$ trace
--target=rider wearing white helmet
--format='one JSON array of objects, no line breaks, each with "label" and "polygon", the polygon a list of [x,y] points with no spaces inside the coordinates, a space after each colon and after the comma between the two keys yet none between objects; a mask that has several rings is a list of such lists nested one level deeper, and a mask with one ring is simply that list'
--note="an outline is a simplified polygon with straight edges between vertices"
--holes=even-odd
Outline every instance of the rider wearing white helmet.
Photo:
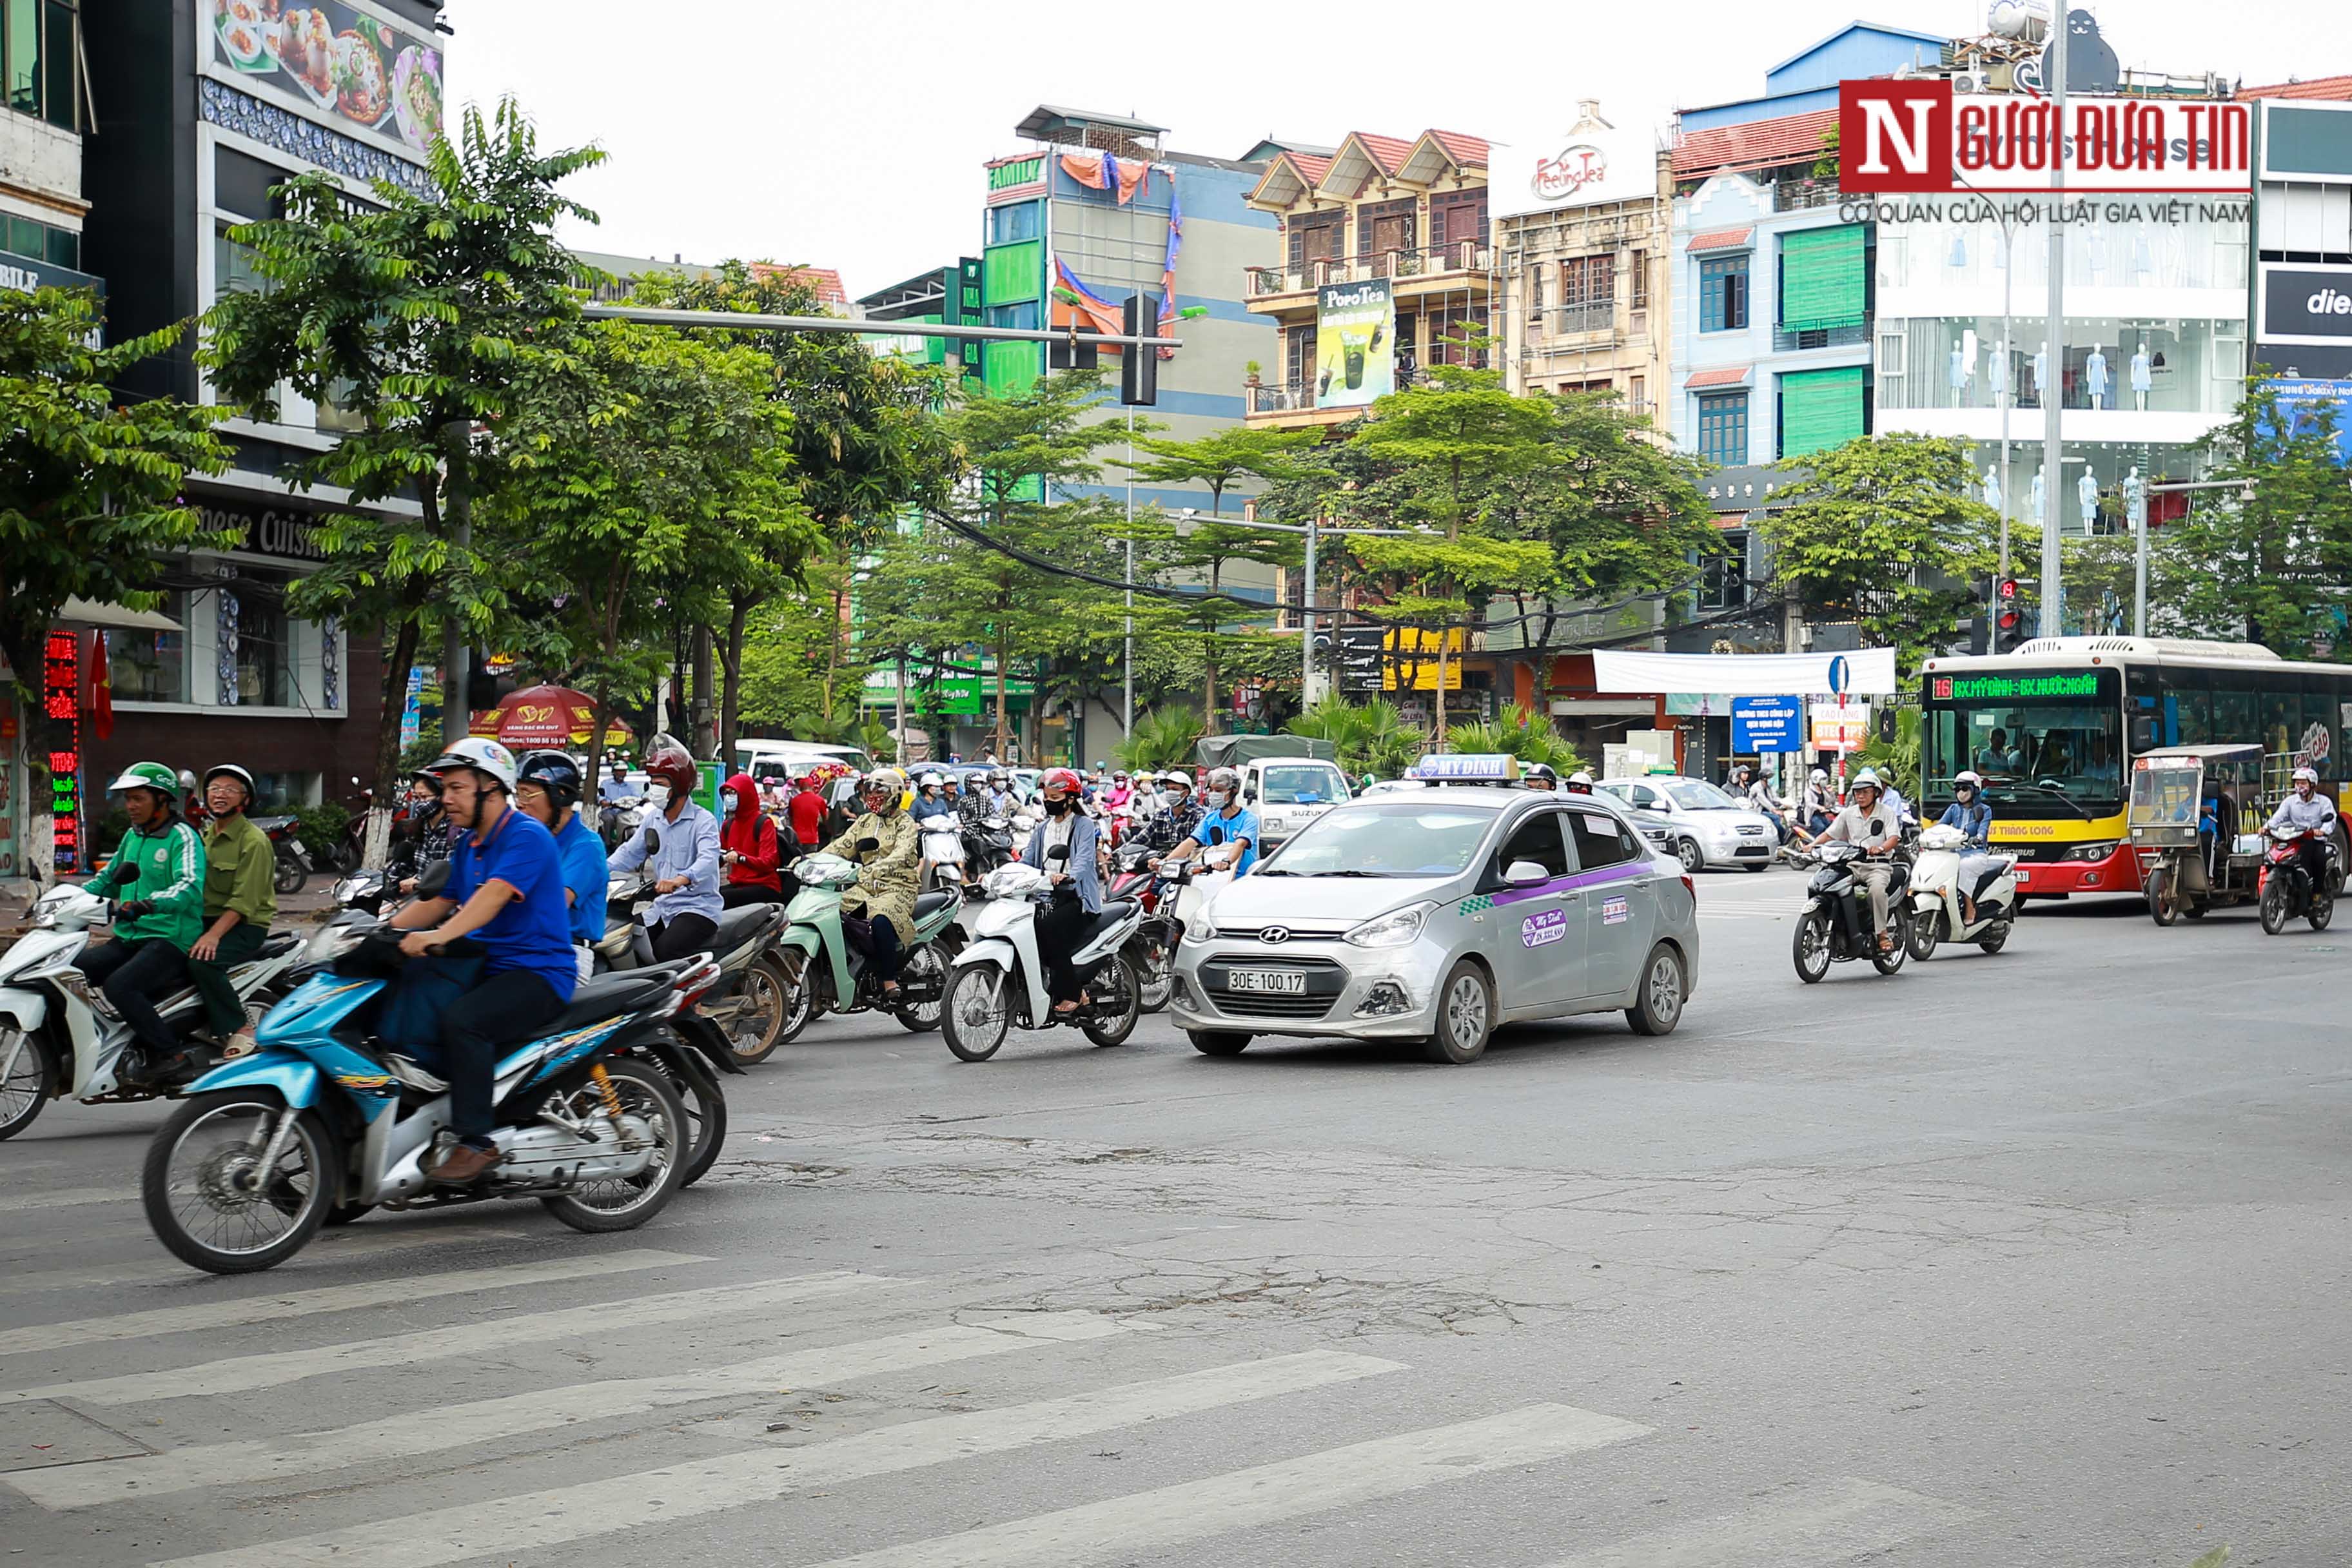
[{"label": "rider wearing white helmet", "polygon": [[1899,844],[1899,824],[1886,801],[1885,788],[1874,769],[1864,767],[1856,773],[1850,788],[1850,802],[1820,837],[1826,841],[1853,843],[1861,847],[1871,858],[1854,863],[1854,874],[1867,888],[1879,951],[1891,952],[1895,944],[1887,931],[1888,886],[1893,866],[1885,858]]},{"label": "rider wearing white helmet", "polygon": [[392,917],[392,927],[408,931],[400,947],[412,961],[425,960],[458,938],[470,937],[485,951],[479,980],[444,1009],[438,1025],[442,1071],[450,1083],[451,1130],[458,1144],[425,1173],[428,1180],[459,1186],[476,1181],[500,1160],[493,1141],[492,1077],[502,1047],[529,1037],[568,1004],[578,983],[563,879],[555,840],[544,826],[511,805],[519,767],[510,750],[495,741],[467,736],[449,747],[423,771],[441,783],[443,805],[459,835],[452,849],[449,878],[441,895],[415,901]]},{"label": "rider wearing white helmet", "polygon": [[2334,803],[2317,792],[2319,778],[2315,767],[2298,764],[2292,773],[2293,792],[2284,799],[2265,825],[2265,834],[2301,833],[2306,835],[2298,845],[2298,857],[2314,888],[2327,888],[2330,870],[2326,847],[2336,825],[2336,811]]}]

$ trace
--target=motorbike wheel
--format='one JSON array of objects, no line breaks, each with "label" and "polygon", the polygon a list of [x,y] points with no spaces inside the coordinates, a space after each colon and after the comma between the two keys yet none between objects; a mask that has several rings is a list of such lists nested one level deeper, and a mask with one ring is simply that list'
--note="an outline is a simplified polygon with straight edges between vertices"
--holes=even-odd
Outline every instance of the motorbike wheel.
[{"label": "motorbike wheel", "polygon": [[2176,922],[2181,911],[2179,900],[2176,898],[2173,875],[2166,868],[2159,866],[2149,872],[2144,889],[2151,919],[2160,927],[2169,927]]},{"label": "motorbike wheel", "polygon": [[2315,931],[2325,931],[2332,921],[2334,897],[2323,887],[2313,889],[2305,913],[2310,929]]},{"label": "motorbike wheel", "polygon": [[893,1015],[902,1026],[912,1032],[928,1032],[940,1027],[944,1010],[944,976],[945,960],[937,943],[924,943],[907,957],[900,977],[903,991],[910,974],[919,974],[927,987],[937,983],[940,994],[939,999],[926,1003],[906,1003],[894,1009]]},{"label": "motorbike wheel", "polygon": [[1171,937],[1159,943],[1155,951],[1148,943],[1145,952],[1154,954],[1138,964],[1142,978],[1141,1006],[1144,1013],[1156,1013],[1165,1009],[1172,998],[1175,976],[1173,968],[1177,942]]},{"label": "motorbike wheel", "polygon": [[1818,984],[1828,973],[1832,961],[1830,920],[1826,912],[1817,909],[1808,910],[1798,921],[1792,939],[1792,958],[1797,974],[1804,984]]},{"label": "motorbike wheel", "polygon": [[0,1079],[0,1142],[9,1139],[31,1126],[45,1108],[60,1076],[47,1043],[39,1036],[12,1027],[0,1028],[0,1068],[6,1076]]},{"label": "motorbike wheel", "polygon": [[308,872],[300,860],[290,850],[281,847],[277,851],[273,886],[278,894],[291,894],[300,891],[307,879]]},{"label": "motorbike wheel", "polygon": [[690,1187],[709,1171],[723,1146],[728,1128],[728,1110],[723,1092],[706,1066],[701,1077],[663,1068],[680,1101],[688,1134],[689,1151],[679,1188]]},{"label": "motorbike wheel", "polygon": [[1995,954],[2000,952],[2010,935],[2013,922],[2010,921],[2000,921],[1988,928],[1977,943],[1986,954]]},{"label": "motorbike wheel", "polygon": [[2286,877],[2275,874],[2266,881],[2261,895],[2258,912],[2262,929],[2266,934],[2274,936],[2283,932],[2289,919],[2289,899]]},{"label": "motorbike wheel", "polygon": [[142,1171],[142,1199],[151,1226],[168,1250],[193,1267],[220,1274],[252,1272],[273,1267],[302,1249],[325,1220],[337,1185],[332,1140],[315,1112],[300,1111],[267,1181],[256,1167],[286,1110],[277,1095],[257,1090],[233,1090],[186,1101],[160,1129],[150,1146]]},{"label": "motorbike wheel", "polygon": [[[655,1217],[682,1186],[692,1151],[688,1113],[666,1073],[654,1065],[623,1058],[605,1062],[606,1076],[625,1111],[643,1118],[651,1129],[656,1144],[648,1167],[635,1177],[598,1179],[541,1201],[562,1223],[586,1233],[629,1231]],[[583,1120],[605,1114],[601,1094],[585,1076],[551,1090],[545,1099],[562,1100],[569,1116]]]},{"label": "motorbike wheel", "polygon": [[786,968],[774,953],[762,953],[747,966],[739,986],[740,1008],[727,1026],[728,1044],[739,1064],[749,1066],[765,1061],[779,1047],[793,1038],[807,1024],[813,1013],[814,984],[793,984]]},{"label": "motorbike wheel", "polygon": [[1905,925],[1905,941],[1910,958],[1924,962],[1932,956],[1941,938],[1942,912],[1937,910],[1931,909],[1915,911],[1911,920]]},{"label": "motorbike wheel", "polygon": [[1908,947],[1905,941],[1897,940],[1890,952],[1874,952],[1870,956],[1874,966],[1881,975],[1892,976],[1902,968],[1908,955]]},{"label": "motorbike wheel", "polygon": [[992,963],[977,963],[957,971],[949,981],[942,1005],[943,1038],[953,1055],[966,1062],[986,1061],[1000,1048],[1010,1028],[1009,973]]},{"label": "motorbike wheel", "polygon": [[[1094,986],[1099,1021],[1082,1026],[1083,1033],[1098,1047],[1116,1047],[1128,1041],[1141,1016],[1142,976],[1133,960],[1123,952],[1114,954],[1098,973]],[[1108,980],[1111,995],[1101,995]]]}]

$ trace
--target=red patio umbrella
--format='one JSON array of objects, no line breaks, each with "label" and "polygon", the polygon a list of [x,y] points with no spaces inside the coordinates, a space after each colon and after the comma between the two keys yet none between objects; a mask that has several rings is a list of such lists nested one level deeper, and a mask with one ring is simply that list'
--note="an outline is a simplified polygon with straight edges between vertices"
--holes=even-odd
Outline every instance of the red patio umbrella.
[{"label": "red patio umbrella", "polygon": [[[491,736],[517,752],[541,748],[584,747],[588,744],[594,718],[594,699],[575,689],[541,684],[512,692],[499,708],[477,716],[469,728],[473,733]],[[605,745],[626,745],[631,736],[615,719],[606,731]]]}]

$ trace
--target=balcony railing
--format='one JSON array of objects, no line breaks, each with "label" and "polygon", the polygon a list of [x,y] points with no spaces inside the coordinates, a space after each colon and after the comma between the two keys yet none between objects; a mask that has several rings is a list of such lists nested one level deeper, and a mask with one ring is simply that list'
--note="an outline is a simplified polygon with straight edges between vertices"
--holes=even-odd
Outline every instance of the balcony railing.
[{"label": "balcony railing", "polygon": [[1862,315],[1780,323],[1774,329],[1774,350],[1780,352],[1854,345],[1864,342],[1868,335],[1868,317]]},{"label": "balcony railing", "polygon": [[1357,282],[1378,278],[1407,278],[1462,272],[1483,272],[1490,267],[1491,252],[1482,241],[1464,240],[1439,246],[1382,251],[1361,257],[1309,259],[1301,268],[1251,268],[1246,269],[1247,298],[1255,299],[1308,290],[1327,284]]},{"label": "balcony railing", "polygon": [[1773,187],[1774,210],[1780,212],[1811,209],[1836,204],[1843,198],[1835,180],[1797,179],[1777,182]]},{"label": "balcony railing", "polygon": [[1557,307],[1546,312],[1546,324],[1550,336],[1575,335],[1611,331],[1615,323],[1615,308],[1613,300],[1602,300],[1583,304]]},{"label": "balcony railing", "polygon": [[1304,411],[1315,407],[1312,384],[1292,384],[1287,385],[1262,384],[1245,387],[1245,413],[1251,415]]}]

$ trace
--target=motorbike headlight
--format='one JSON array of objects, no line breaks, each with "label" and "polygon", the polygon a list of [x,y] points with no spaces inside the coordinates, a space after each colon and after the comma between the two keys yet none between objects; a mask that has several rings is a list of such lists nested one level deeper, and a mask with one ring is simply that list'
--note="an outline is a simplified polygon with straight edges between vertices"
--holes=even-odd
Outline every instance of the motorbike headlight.
[{"label": "motorbike headlight", "polygon": [[1361,923],[1345,933],[1343,940],[1352,945],[1371,948],[1388,948],[1407,945],[1420,937],[1429,913],[1438,906],[1433,901],[1423,901]]}]

